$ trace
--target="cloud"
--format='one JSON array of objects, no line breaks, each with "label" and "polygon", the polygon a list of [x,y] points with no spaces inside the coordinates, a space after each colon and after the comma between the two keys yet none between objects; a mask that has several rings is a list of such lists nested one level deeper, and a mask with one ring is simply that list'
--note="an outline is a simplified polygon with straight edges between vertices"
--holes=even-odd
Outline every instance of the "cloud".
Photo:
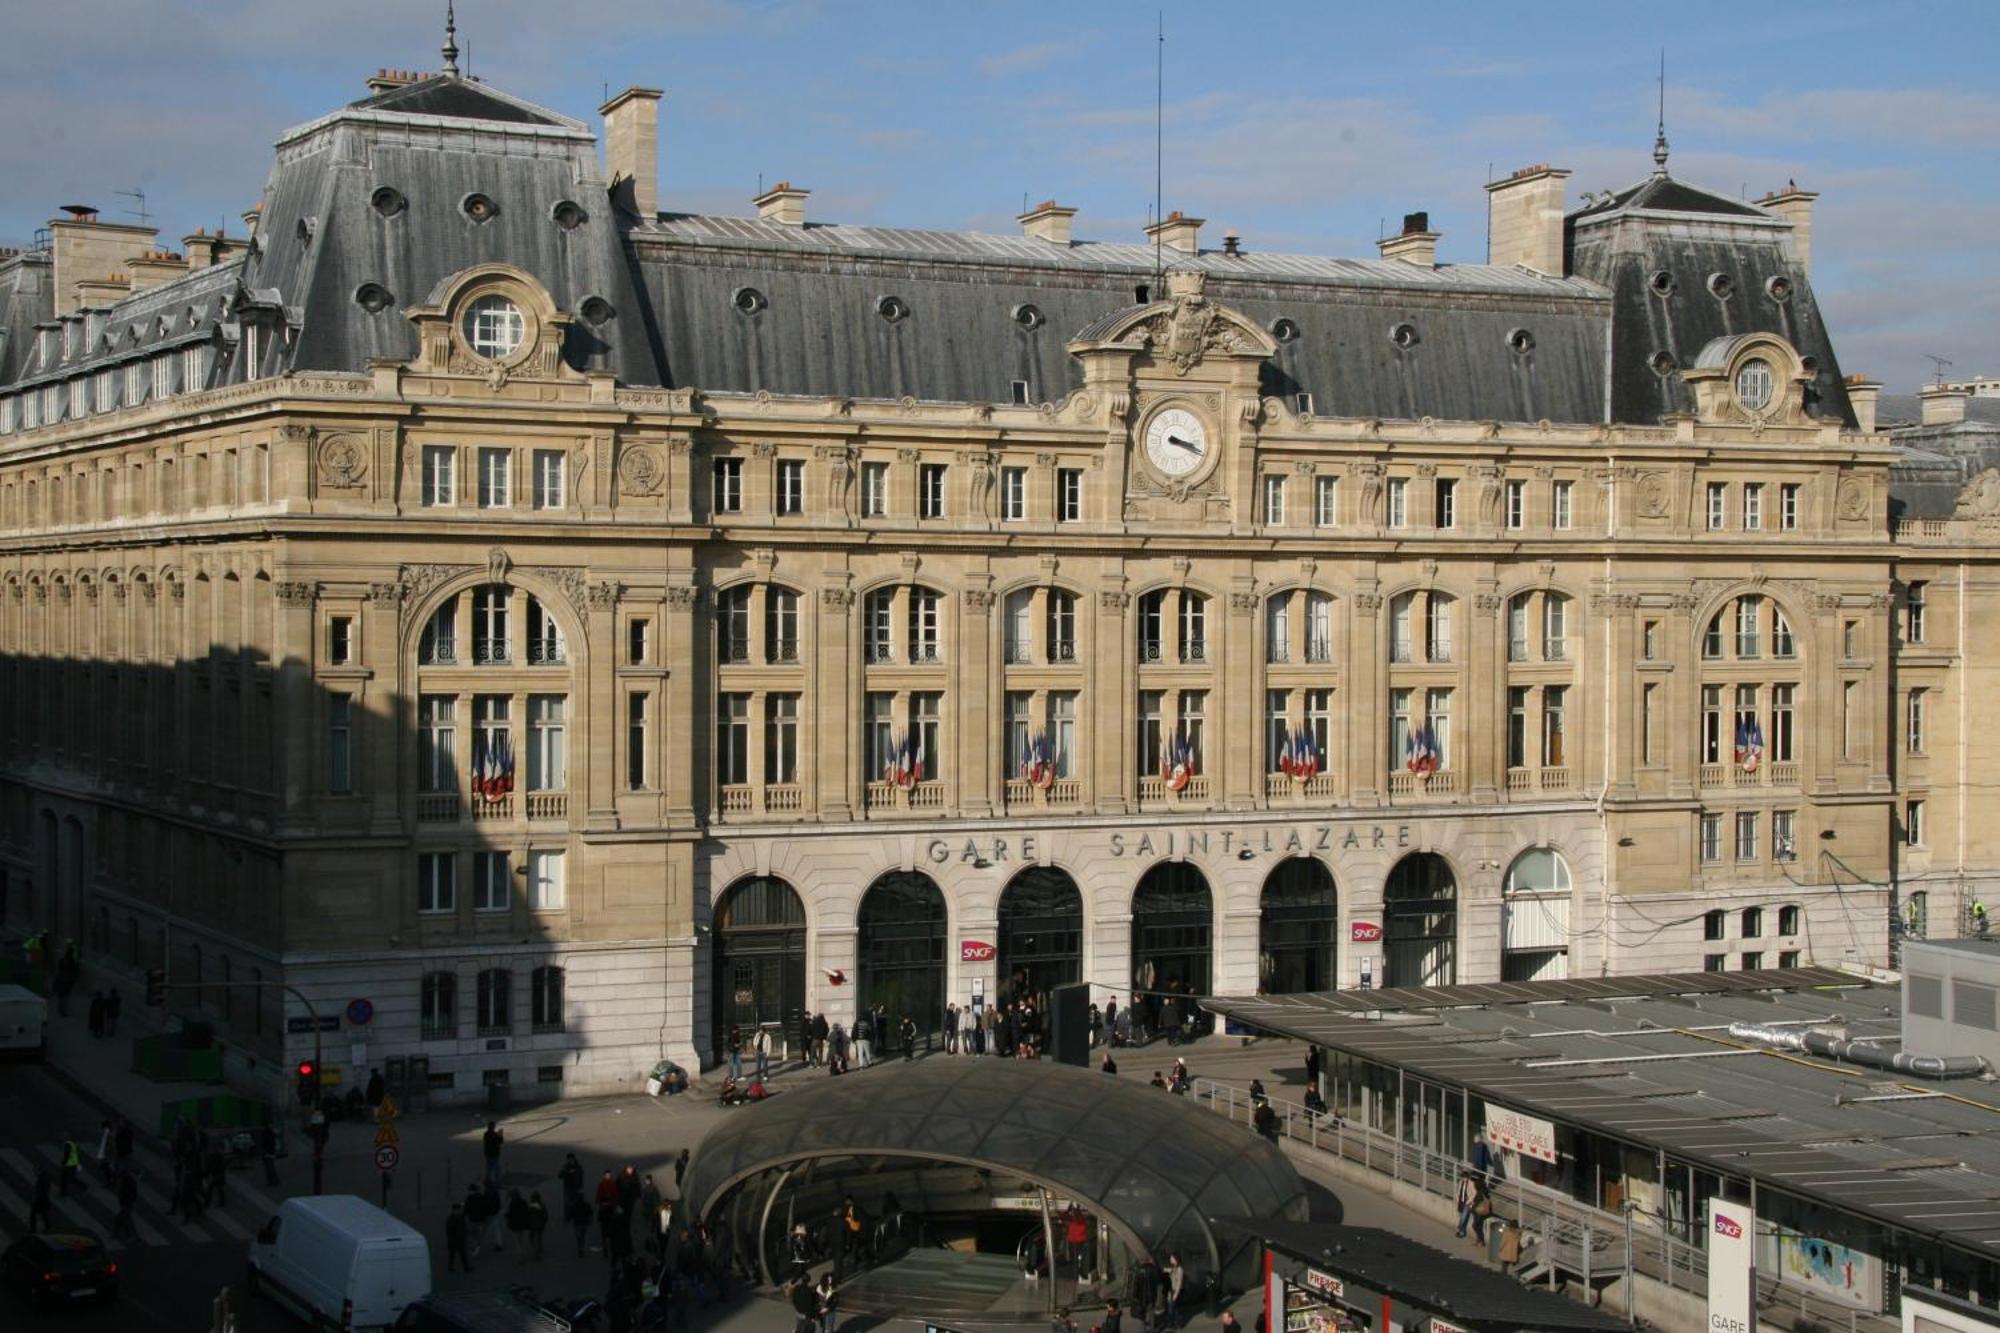
[{"label": "cloud", "polygon": [[1675,90],[1670,106],[1670,129],[1678,131],[1690,128],[1729,138],[1753,138],[1783,142],[1868,141],[1893,144],[1906,149],[1991,149],[1993,125],[2000,122],[2000,94],[1929,88],[1844,88],[1770,93],[1753,102],[1733,102],[1704,89]]},{"label": "cloud", "polygon": [[979,72],[985,77],[992,78],[1027,73],[1041,68],[1077,48],[1072,42],[1043,42],[1024,46],[982,59],[978,63]]}]

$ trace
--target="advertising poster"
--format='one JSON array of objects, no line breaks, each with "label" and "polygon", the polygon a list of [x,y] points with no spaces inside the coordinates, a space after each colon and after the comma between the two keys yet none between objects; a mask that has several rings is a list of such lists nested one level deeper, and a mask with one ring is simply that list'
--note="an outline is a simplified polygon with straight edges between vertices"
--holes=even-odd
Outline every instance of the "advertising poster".
[{"label": "advertising poster", "polygon": [[1755,1266],[1756,1226],[1754,1213],[1747,1207],[1711,1197],[1708,1201],[1708,1327],[1711,1333],[1755,1333]]},{"label": "advertising poster", "polygon": [[1881,1309],[1881,1280],[1876,1257],[1842,1244],[1778,1227],[1771,1239],[1775,1246],[1777,1277],[1783,1285],[1807,1291],[1810,1295],[1871,1312]]}]

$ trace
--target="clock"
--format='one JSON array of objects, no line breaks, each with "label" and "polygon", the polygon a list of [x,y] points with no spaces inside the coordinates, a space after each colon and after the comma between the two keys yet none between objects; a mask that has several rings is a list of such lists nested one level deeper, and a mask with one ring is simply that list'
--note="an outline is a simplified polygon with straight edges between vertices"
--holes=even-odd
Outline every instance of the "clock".
[{"label": "clock", "polygon": [[1177,480],[1193,476],[1209,459],[1209,441],[1207,428],[1198,416],[1184,408],[1170,408],[1156,414],[1147,425],[1144,437],[1145,454],[1153,467],[1164,476]]}]

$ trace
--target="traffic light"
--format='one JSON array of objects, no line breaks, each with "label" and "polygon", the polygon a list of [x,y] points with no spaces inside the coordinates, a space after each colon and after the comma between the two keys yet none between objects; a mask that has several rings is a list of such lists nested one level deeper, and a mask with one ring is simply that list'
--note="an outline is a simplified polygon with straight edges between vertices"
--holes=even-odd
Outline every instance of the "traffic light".
[{"label": "traffic light", "polygon": [[166,1001],[166,974],[164,969],[149,969],[145,975],[145,1002],[148,1007],[162,1007]]},{"label": "traffic light", "polygon": [[297,1093],[300,1103],[309,1104],[316,1102],[319,1086],[317,1066],[310,1060],[302,1060],[297,1067]]}]

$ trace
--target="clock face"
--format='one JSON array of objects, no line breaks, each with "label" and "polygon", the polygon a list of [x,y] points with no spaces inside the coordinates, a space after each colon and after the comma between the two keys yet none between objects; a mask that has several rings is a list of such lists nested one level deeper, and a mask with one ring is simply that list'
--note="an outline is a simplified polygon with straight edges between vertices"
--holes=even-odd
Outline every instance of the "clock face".
[{"label": "clock face", "polygon": [[1193,412],[1179,408],[1171,408],[1155,415],[1146,428],[1144,444],[1147,457],[1154,468],[1167,477],[1182,478],[1193,474],[1207,461],[1209,442],[1205,425]]}]

